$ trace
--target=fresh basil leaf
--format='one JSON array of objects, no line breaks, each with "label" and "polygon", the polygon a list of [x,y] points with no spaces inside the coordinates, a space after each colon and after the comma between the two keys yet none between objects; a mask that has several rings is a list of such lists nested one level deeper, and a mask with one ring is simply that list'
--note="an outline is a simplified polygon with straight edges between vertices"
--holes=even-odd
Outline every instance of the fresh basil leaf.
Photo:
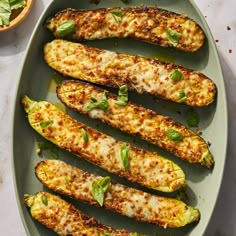
[{"label": "fresh basil leaf", "polygon": [[44,121],[40,122],[40,127],[43,129],[45,129],[49,127],[53,124],[53,120],[49,120],[51,121]]},{"label": "fresh basil leaf", "polygon": [[179,132],[175,130],[170,128],[170,129],[167,130],[166,134],[169,139],[175,142],[179,142],[183,141],[183,137],[182,136]]},{"label": "fresh basil leaf", "polygon": [[48,200],[46,196],[44,195],[42,195],[41,199],[43,204],[46,206],[48,205]]},{"label": "fresh basil leaf", "polygon": [[104,195],[107,190],[110,183],[110,177],[108,176],[106,177],[105,177],[99,181],[94,181],[92,184],[92,194],[94,198],[99,204],[101,206],[103,206],[104,200]]},{"label": "fresh basil leaf", "polygon": [[46,142],[39,142],[38,141],[37,146],[40,150],[40,151],[47,150],[51,150],[58,149],[58,147],[54,144],[48,141],[44,141]]},{"label": "fresh basil leaf", "polygon": [[87,112],[89,112],[94,109],[99,108],[97,109],[101,109],[105,111],[107,110],[109,106],[108,101],[106,95],[106,93],[104,93],[102,99],[99,101],[98,102],[95,98],[91,97],[91,102],[87,104],[86,104],[85,108]]},{"label": "fresh basil leaf", "polygon": [[180,90],[179,93],[179,97],[177,101],[180,102],[182,102],[186,100],[187,98],[184,91],[182,90]]},{"label": "fresh basil leaf", "polygon": [[58,159],[59,157],[58,153],[59,149],[56,145],[48,141],[44,141],[46,142],[38,142],[37,144],[38,154],[39,154],[43,151],[49,150],[50,151],[50,155],[51,155],[53,159]]},{"label": "fresh basil leaf", "polygon": [[118,96],[118,100],[116,102],[117,105],[123,106],[127,105],[128,101],[128,89],[127,85],[122,85],[119,89]]},{"label": "fresh basil leaf", "polygon": [[126,3],[128,3],[128,0],[121,0],[121,2]]},{"label": "fresh basil leaf", "polygon": [[199,115],[194,109],[190,108],[187,112],[187,122],[188,126],[193,127],[197,127],[199,123],[200,119]]},{"label": "fresh basil leaf", "polygon": [[63,37],[74,34],[75,32],[75,24],[73,20],[68,20],[64,22],[59,26],[58,26],[56,30],[56,34],[61,37]]},{"label": "fresh basil leaf", "polygon": [[26,1],[24,0],[9,0],[11,8],[11,10],[16,9],[22,8],[22,7],[26,6]]},{"label": "fresh basil leaf", "polygon": [[102,180],[101,179],[99,183],[102,187],[104,192],[104,194],[107,190],[111,180],[109,176],[104,177]]},{"label": "fresh basil leaf", "polygon": [[9,0],[1,0],[0,3],[0,26],[6,25],[7,27],[10,23],[11,8],[10,5]]},{"label": "fresh basil leaf", "polygon": [[176,47],[177,46],[179,41],[181,37],[181,34],[176,31],[169,28],[166,28],[165,33],[166,31],[166,35],[168,39],[173,45],[174,46]]},{"label": "fresh basil leaf", "polygon": [[130,170],[129,169],[129,150],[126,144],[123,144],[120,151],[121,158],[126,171]]},{"label": "fresh basil leaf", "polygon": [[115,10],[111,10],[111,13],[114,18],[116,21],[116,22],[120,23],[122,19],[123,13],[124,12],[117,9],[113,9]]},{"label": "fresh basil leaf", "polygon": [[169,76],[173,81],[179,81],[183,79],[183,75],[179,70],[175,70],[171,72]]},{"label": "fresh basil leaf", "polygon": [[89,137],[88,136],[87,131],[85,131],[82,127],[81,131],[83,140],[85,141],[83,142],[88,142],[89,141]]}]

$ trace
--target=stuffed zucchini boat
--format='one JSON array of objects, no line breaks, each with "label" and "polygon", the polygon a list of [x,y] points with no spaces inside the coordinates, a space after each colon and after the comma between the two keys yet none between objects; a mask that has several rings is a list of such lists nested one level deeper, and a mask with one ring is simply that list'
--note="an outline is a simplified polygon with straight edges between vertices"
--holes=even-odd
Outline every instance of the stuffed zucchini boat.
[{"label": "stuffed zucchini boat", "polygon": [[57,13],[54,17],[50,17],[45,23],[45,27],[52,31],[55,37],[79,41],[84,40],[91,40],[109,38],[132,38],[145,41],[147,42],[165,47],[173,47],[177,49],[189,52],[193,52],[199,49],[203,45],[205,36],[204,32],[198,24],[184,14],[179,14],[154,7],[132,7],[128,8],[107,8],[91,10],[84,10],[66,9]]},{"label": "stuffed zucchini boat", "polygon": [[[198,135],[190,129],[166,116],[161,115],[151,110],[124,100],[124,98],[127,100],[127,91],[124,91],[126,87],[121,87],[119,96],[109,92],[108,91],[87,83],[70,80],[65,80],[57,88],[57,96],[65,105],[79,112],[90,116],[91,118],[98,119],[114,127],[131,134],[140,136],[141,138],[158,146],[174,154],[184,160],[190,163],[199,163],[208,167],[209,168],[213,166],[214,162],[212,155],[206,142]],[[88,106],[91,102],[91,97],[100,100],[105,92],[109,106],[109,107],[105,112],[95,107],[92,109],[88,109]],[[169,135],[170,131],[174,132],[179,135],[179,140]]]},{"label": "stuffed zucchini boat", "polygon": [[[66,150],[91,162],[110,172],[134,182],[136,182],[146,187],[166,192],[172,192],[185,185],[186,183],[185,175],[182,169],[177,165],[171,161],[160,156],[156,153],[149,152],[142,149],[139,149],[127,143],[114,139],[114,138],[89,127],[82,123],[75,120],[52,104],[46,101],[37,102],[29,99],[27,96],[23,96],[22,103],[28,116],[28,120],[33,129],[35,130],[45,138],[55,144],[59,147]],[[104,108],[106,104],[104,100],[102,107]]]},{"label": "stuffed zucchini boat", "polygon": [[36,175],[41,182],[50,189],[57,192],[79,200],[84,201],[92,205],[103,206],[108,209],[116,212],[128,217],[134,218],[137,220],[156,224],[165,228],[170,227],[175,228],[184,226],[190,223],[199,221],[200,217],[200,213],[198,209],[192,207],[187,205],[181,201],[172,198],[162,197],[151,194],[132,188],[116,183],[111,182],[109,176],[104,177],[96,176],[92,174],[71,166],[59,160],[48,160],[38,163],[35,169]]},{"label": "stuffed zucchini boat", "polygon": [[24,197],[24,202],[28,208],[29,207],[32,218],[36,220],[55,232],[59,235],[64,236],[70,235],[73,236],[82,236],[86,235],[99,236],[141,236],[141,234],[129,232],[125,230],[114,229],[97,222],[94,218],[88,216],[76,208],[71,204],[67,202],[58,196],[52,194],[47,192],[39,192],[33,195],[25,194]]},{"label": "stuffed zucchini boat", "polygon": [[111,87],[119,87],[125,84],[128,88],[141,94],[148,93],[174,102],[186,104],[192,106],[197,106],[201,107],[211,104],[215,99],[216,91],[216,87],[215,83],[202,73],[185,68],[182,66],[158,61],[153,59],[130,55],[123,54],[106,50],[90,47],[82,44],[56,39],[51,42],[46,44],[44,48],[44,59],[49,66],[66,76],[94,83]]}]

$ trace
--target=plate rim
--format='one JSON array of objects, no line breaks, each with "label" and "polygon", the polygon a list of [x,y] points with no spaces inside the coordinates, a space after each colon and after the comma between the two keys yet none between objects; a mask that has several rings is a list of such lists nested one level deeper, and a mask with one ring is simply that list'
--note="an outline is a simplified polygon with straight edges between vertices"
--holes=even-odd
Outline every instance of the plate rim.
[{"label": "plate rim", "polygon": [[[13,179],[13,183],[15,195],[15,198],[17,203],[17,207],[20,214],[21,221],[23,224],[25,231],[27,235],[31,235],[29,228],[27,224],[25,215],[21,206],[22,200],[19,195],[19,187],[16,180],[17,180],[15,163],[14,150],[14,133],[15,129],[16,109],[16,104],[20,102],[17,100],[19,93],[19,89],[21,80],[25,65],[26,60],[36,32],[42,20],[45,16],[46,11],[51,7],[51,5],[55,4],[56,0],[53,0],[47,4],[41,14],[36,24],[35,25],[28,42],[27,46],[25,50],[24,55],[22,62],[20,66],[19,75],[14,93],[13,100],[13,105],[11,108],[11,123],[10,121],[11,127],[11,144],[10,142],[11,150],[11,166]],[[204,222],[204,228],[203,232],[204,234],[210,222],[214,213],[217,203],[219,199],[219,195],[222,185],[224,174],[226,162],[228,146],[228,105],[227,92],[223,73],[222,66],[220,60],[219,52],[214,41],[214,38],[210,28],[203,14],[199,8],[193,0],[188,0],[194,8],[198,15],[204,27],[211,38],[208,42],[211,42],[212,50],[215,59],[217,63],[217,67],[220,73],[219,75],[220,79],[219,82],[223,91],[223,102],[225,121],[225,127],[226,125],[225,134],[225,143],[223,165],[220,172],[216,174],[220,175],[220,182],[219,182],[216,196],[214,196],[215,199],[214,204],[210,213],[209,220],[206,222]]]}]

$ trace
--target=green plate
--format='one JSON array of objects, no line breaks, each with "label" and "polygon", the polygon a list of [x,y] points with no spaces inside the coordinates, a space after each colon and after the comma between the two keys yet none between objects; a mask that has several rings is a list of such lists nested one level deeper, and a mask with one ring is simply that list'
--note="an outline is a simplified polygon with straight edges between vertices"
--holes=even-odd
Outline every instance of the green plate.
[{"label": "green plate", "polygon": [[[166,157],[175,161],[183,168],[187,175],[188,185],[186,190],[189,198],[188,204],[199,208],[201,212],[201,219],[199,223],[178,229],[163,229],[158,226],[139,222],[119,215],[101,208],[89,206],[77,201],[69,200],[88,215],[93,216],[99,221],[110,226],[139,232],[148,235],[164,235],[185,236],[183,235],[199,236],[204,234],[214,208],[219,191],[226,157],[227,137],[227,106],[224,82],[217,52],[214,41],[204,18],[192,1],[174,0],[130,0],[128,6],[137,6],[142,3],[146,5],[156,4],[160,7],[180,13],[185,13],[201,25],[206,34],[206,42],[200,50],[194,53],[187,53],[160,47],[129,39],[112,39],[89,42],[89,45],[130,54],[134,54],[153,57],[175,58],[175,63],[182,64],[187,67],[203,72],[215,82],[218,88],[217,102],[207,107],[197,109],[200,115],[200,128],[202,132],[202,137],[207,141],[211,142],[211,150],[215,159],[215,166],[212,172],[202,166],[185,163],[168,153],[131,136],[118,131],[85,116],[68,111],[70,115],[85,123],[119,139],[130,142],[135,141],[135,145],[152,151],[156,151]],[[22,96],[27,95],[36,100],[48,100],[55,103],[59,102],[56,97],[54,85],[64,78],[56,73],[45,64],[43,57],[43,45],[54,38],[52,34],[43,27],[43,23],[48,17],[65,8],[86,8],[91,9],[105,7],[126,6],[122,1],[114,0],[101,0],[98,5],[92,4],[88,1],[74,1],[54,0],[47,8],[42,15],[32,35],[27,51],[19,82],[15,103],[13,131],[13,167],[16,192],[20,211],[27,234],[35,236],[41,235],[46,236],[55,234],[37,222],[33,220],[23,202],[23,195],[27,193],[31,194],[45,189],[34,175],[34,165],[44,158],[49,158],[49,156],[39,157],[36,152],[36,143],[43,140],[29,125],[20,102]],[[186,112],[188,107],[161,100],[155,100],[149,96],[143,96],[132,93],[130,99],[162,114],[167,115],[186,125]],[[71,164],[100,175],[108,174],[101,169],[62,150],[59,158]],[[131,184],[112,175],[113,179],[129,186]]]}]

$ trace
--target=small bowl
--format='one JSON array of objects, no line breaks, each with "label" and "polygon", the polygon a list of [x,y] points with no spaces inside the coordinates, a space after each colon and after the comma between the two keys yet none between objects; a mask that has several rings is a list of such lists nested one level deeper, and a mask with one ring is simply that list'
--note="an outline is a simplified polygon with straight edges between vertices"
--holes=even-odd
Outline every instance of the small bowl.
[{"label": "small bowl", "polygon": [[29,13],[31,9],[33,4],[33,0],[26,0],[26,6],[12,11],[12,13],[10,19],[10,24],[7,26],[0,26],[0,32],[2,32],[7,31],[16,27],[26,18]]}]

